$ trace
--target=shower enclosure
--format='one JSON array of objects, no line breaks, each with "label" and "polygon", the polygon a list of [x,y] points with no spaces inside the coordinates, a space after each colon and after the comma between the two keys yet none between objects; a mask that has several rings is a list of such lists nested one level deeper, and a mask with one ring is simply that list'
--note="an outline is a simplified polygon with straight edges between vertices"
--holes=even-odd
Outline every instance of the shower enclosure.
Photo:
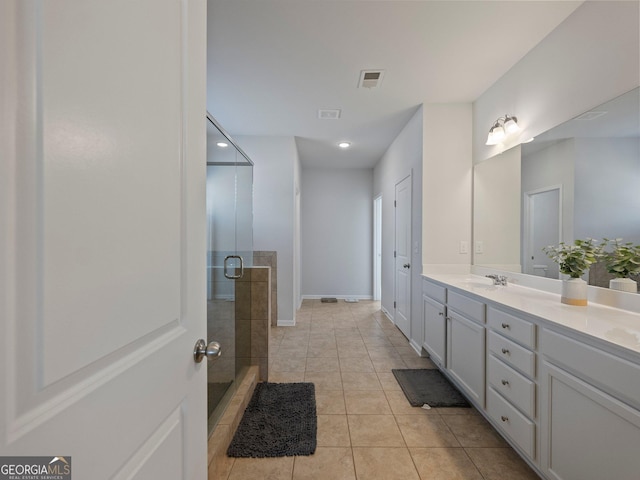
[{"label": "shower enclosure", "polygon": [[209,432],[212,431],[236,389],[238,381],[249,364],[247,352],[250,348],[250,322],[236,321],[236,314],[239,309],[246,308],[247,299],[236,298],[235,282],[242,281],[245,268],[253,266],[253,213],[252,209],[253,193],[253,163],[217,123],[211,115],[207,112],[207,172],[206,195],[207,227],[207,332],[208,342],[217,341],[221,347],[221,355],[208,363],[208,400]]}]

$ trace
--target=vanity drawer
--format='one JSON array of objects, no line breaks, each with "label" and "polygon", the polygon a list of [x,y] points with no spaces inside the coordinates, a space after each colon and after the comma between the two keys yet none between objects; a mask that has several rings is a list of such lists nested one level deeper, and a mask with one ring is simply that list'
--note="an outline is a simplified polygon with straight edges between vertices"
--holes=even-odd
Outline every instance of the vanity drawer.
[{"label": "vanity drawer", "polygon": [[435,300],[440,303],[445,304],[446,302],[446,288],[426,280],[423,280],[423,294]]},{"label": "vanity drawer", "polygon": [[495,356],[512,366],[529,377],[534,378],[535,374],[535,353],[492,331],[489,331],[488,340],[489,350],[495,354]]},{"label": "vanity drawer", "polygon": [[499,332],[504,336],[509,338],[529,348],[534,349],[536,341],[536,326],[531,322],[522,319],[492,307],[487,307],[487,323],[494,329]]},{"label": "vanity drawer", "polygon": [[469,318],[481,323],[485,323],[485,304],[481,302],[449,290],[448,293],[447,306],[462,314],[466,315]]},{"label": "vanity drawer", "polygon": [[519,373],[494,356],[489,354],[487,377],[490,384],[494,389],[500,393],[530,418],[535,418],[535,397],[536,387],[535,383]]},{"label": "vanity drawer", "polygon": [[622,400],[640,410],[640,365],[565,336],[546,329],[541,329],[540,338],[540,353],[551,360],[551,362],[573,372],[578,376],[618,399]]},{"label": "vanity drawer", "polygon": [[495,422],[523,451],[527,455],[532,459],[535,459],[535,424],[521,413],[507,401],[498,394],[492,387],[487,390],[487,413]]}]

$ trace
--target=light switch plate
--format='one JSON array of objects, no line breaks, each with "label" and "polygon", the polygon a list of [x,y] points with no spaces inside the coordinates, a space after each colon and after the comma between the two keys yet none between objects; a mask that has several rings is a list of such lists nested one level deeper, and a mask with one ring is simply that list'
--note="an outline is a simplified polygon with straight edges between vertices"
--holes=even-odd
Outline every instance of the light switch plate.
[{"label": "light switch plate", "polygon": [[468,242],[466,241],[460,241],[459,248],[459,253],[462,254],[467,254],[468,252]]},{"label": "light switch plate", "polygon": [[478,254],[482,254],[483,252],[483,242],[481,241],[476,241],[475,244],[475,253]]}]

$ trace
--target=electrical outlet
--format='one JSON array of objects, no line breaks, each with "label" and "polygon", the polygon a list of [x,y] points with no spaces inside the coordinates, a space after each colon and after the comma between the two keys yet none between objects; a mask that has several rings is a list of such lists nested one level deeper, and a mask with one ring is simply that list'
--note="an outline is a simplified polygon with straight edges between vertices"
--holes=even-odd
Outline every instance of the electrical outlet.
[{"label": "electrical outlet", "polygon": [[466,241],[460,241],[459,248],[459,253],[462,254],[467,254],[468,252],[468,242]]},{"label": "electrical outlet", "polygon": [[483,252],[483,242],[481,241],[475,241],[475,253],[478,254],[482,254]]}]

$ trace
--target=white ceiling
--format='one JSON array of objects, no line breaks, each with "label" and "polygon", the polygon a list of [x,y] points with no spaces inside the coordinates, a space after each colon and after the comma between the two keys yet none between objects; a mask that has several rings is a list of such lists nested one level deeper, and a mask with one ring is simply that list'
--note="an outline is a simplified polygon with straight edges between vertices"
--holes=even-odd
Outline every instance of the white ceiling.
[{"label": "white ceiling", "polygon": [[[371,167],[375,165],[421,103],[473,102],[582,3],[570,1],[449,1],[291,0],[208,0],[208,110],[231,135],[270,135],[295,136],[303,167]],[[382,85],[376,89],[357,88],[361,70],[385,69]],[[342,113],[340,120],[319,120],[316,112],[321,108],[340,108]],[[352,142],[351,148],[343,150],[336,147],[339,141]]]}]

